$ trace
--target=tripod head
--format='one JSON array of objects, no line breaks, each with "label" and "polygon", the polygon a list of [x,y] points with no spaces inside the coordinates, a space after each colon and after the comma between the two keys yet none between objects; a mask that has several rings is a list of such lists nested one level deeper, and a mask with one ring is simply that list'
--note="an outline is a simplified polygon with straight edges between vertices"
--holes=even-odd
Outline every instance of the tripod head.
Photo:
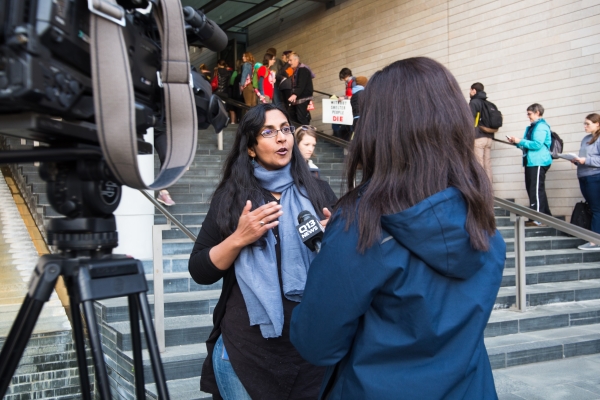
[{"label": "tripod head", "polygon": [[65,216],[51,219],[47,224],[48,244],[55,246],[62,253],[71,257],[83,256],[97,258],[111,253],[118,244],[118,238],[115,219],[113,213],[118,206],[121,198],[121,185],[114,177],[103,159],[100,149],[95,146],[78,145],[74,147],[60,147],[56,146],[35,148],[31,150],[0,152],[0,162],[25,162],[42,161],[39,170],[39,175],[46,183],[46,190],[49,202],[53,209]]}]

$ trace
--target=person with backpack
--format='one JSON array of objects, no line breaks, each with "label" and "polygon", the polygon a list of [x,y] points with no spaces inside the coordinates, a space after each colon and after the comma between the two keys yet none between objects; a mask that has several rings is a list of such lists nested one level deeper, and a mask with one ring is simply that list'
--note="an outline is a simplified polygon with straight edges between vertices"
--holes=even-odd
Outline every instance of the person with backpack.
[{"label": "person with backpack", "polygon": [[[552,215],[548,205],[548,201],[545,190],[545,176],[552,163],[552,157],[550,151],[552,140],[551,128],[543,117],[544,109],[539,103],[534,103],[527,108],[527,115],[531,123],[526,129],[522,139],[507,136],[508,141],[514,144],[523,151],[523,164],[525,168],[525,182],[531,209],[548,215]],[[539,221],[528,221],[525,226],[543,226]]]},{"label": "person with backpack", "polygon": [[[491,150],[494,134],[502,124],[501,115],[494,104],[487,101],[487,96],[483,84],[477,82],[471,85],[470,96],[470,101],[469,105],[475,121],[475,138],[474,147],[476,156],[479,162],[483,167],[491,183],[493,180],[493,176],[491,164]],[[493,110],[500,114],[499,127],[497,120],[492,123],[490,110]]]},{"label": "person with backpack", "polygon": [[257,97],[254,92],[255,87],[254,87],[252,82],[253,78],[254,67],[255,61],[253,56],[251,52],[247,52],[242,55],[242,59],[243,63],[241,76],[240,83],[240,92],[243,96],[245,104],[251,107],[255,106],[257,103]]}]

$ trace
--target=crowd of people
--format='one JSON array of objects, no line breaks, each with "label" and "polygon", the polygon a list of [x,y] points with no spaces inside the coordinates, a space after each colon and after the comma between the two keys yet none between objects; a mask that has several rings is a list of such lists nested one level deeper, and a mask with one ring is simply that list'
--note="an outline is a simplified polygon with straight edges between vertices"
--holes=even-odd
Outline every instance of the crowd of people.
[{"label": "crowd of people", "polygon": [[[311,120],[310,110],[314,108],[313,101],[313,80],[316,76],[309,67],[302,63],[298,54],[290,50],[284,51],[278,59],[276,48],[268,48],[262,58],[262,62],[258,61],[251,52],[243,53],[242,58],[236,63],[235,68],[229,66],[225,60],[219,60],[212,75],[204,63],[199,68],[206,80],[211,82],[213,92],[225,97],[244,103],[247,107],[253,107],[259,104],[273,103],[285,109],[290,115],[292,120],[303,125],[309,125]],[[231,124],[236,124],[240,117],[245,114],[246,110],[228,104],[227,108],[230,113]]]},{"label": "crowd of people", "polygon": [[[524,170],[524,181],[529,200],[529,206],[532,210],[552,216],[545,188],[546,176],[553,162],[552,147],[553,133],[549,124],[544,117],[545,109],[541,104],[535,103],[527,107],[526,112],[529,123],[524,132],[523,137],[506,136],[507,141],[521,150]],[[599,114],[593,113],[586,116],[584,120],[584,130],[587,135],[582,140],[578,154],[565,157],[577,166],[577,174],[581,192],[591,211],[591,230],[596,233],[600,233],[600,178],[600,118]],[[487,96],[482,83],[476,82],[470,88],[470,107],[475,123],[476,138],[473,144],[478,161],[484,168],[489,179],[492,180],[491,151],[494,135],[498,131],[490,126],[489,105],[496,107],[487,101]],[[600,243],[589,242],[578,246],[579,250],[590,251],[600,250]],[[545,226],[540,221],[530,220],[525,223],[526,226],[538,227]]]}]

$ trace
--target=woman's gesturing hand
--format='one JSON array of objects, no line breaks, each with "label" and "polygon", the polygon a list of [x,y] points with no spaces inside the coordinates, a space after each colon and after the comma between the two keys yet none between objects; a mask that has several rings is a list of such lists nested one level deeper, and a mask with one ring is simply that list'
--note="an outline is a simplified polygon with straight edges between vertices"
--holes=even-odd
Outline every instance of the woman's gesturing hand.
[{"label": "woman's gesturing hand", "polygon": [[252,204],[248,199],[239,219],[238,226],[234,234],[242,247],[255,242],[268,230],[279,224],[278,218],[284,213],[281,210],[282,206],[275,202],[268,203],[251,212]]}]

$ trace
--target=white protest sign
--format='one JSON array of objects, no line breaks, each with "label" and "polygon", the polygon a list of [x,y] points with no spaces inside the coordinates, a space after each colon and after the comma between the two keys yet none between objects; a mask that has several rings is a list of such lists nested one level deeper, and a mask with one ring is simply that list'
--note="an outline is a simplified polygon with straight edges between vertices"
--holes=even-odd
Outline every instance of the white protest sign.
[{"label": "white protest sign", "polygon": [[353,125],[353,118],[352,109],[351,105],[350,100],[339,100],[323,99],[322,102],[323,111],[322,114],[322,122],[325,123],[337,124],[346,125]]}]

